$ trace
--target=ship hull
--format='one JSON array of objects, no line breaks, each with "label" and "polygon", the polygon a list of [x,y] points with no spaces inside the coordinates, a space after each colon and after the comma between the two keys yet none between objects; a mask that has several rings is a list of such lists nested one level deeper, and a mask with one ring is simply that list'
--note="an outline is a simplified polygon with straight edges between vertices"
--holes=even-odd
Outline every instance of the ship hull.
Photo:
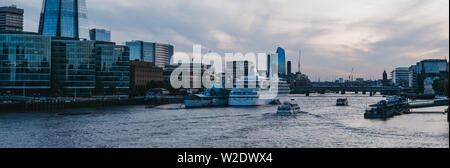
[{"label": "ship hull", "polygon": [[273,100],[267,99],[261,99],[254,97],[245,98],[231,97],[233,98],[229,98],[229,105],[232,106],[257,106],[266,105],[270,104]]},{"label": "ship hull", "polygon": [[184,100],[185,107],[188,108],[196,108],[207,107],[226,106],[228,103],[228,99],[226,98],[210,98],[212,99],[194,100]]}]

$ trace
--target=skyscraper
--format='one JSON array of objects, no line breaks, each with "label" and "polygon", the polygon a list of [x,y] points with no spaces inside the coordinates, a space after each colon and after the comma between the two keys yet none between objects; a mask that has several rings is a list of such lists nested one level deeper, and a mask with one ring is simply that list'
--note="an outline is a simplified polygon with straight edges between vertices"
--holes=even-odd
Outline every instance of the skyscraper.
[{"label": "skyscraper", "polygon": [[291,61],[288,61],[287,64],[287,73],[289,76],[292,72],[292,68],[291,65],[292,67],[291,63],[292,65]]},{"label": "skyscraper", "polygon": [[78,38],[89,39],[88,17],[87,12],[86,4],[85,0],[43,0],[42,10],[40,18],[39,33],[43,35],[52,36],[63,37]]},{"label": "skyscraper", "polygon": [[0,31],[23,31],[23,18],[24,10],[22,9],[17,8],[14,6],[10,6],[8,7],[0,7]]},{"label": "skyscraper", "polygon": [[414,88],[418,87],[417,86],[417,66],[415,65],[413,65],[409,67],[409,87]]},{"label": "skyscraper", "polygon": [[389,84],[388,75],[385,69],[382,76],[383,76],[382,82],[384,87],[385,86],[388,86]]},{"label": "skyscraper", "polygon": [[286,65],[285,50],[283,49],[284,48],[278,47],[276,52],[278,57],[278,73],[281,74],[286,74]]}]

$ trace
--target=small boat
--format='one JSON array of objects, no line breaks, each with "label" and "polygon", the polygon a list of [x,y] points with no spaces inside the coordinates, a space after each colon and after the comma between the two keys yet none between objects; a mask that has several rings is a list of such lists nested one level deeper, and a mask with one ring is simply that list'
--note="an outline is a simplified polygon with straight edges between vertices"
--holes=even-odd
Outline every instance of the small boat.
[{"label": "small boat", "polygon": [[284,115],[288,115],[297,113],[302,112],[299,110],[301,110],[299,105],[292,99],[291,102],[285,102],[281,105],[279,106],[277,110],[277,114]]},{"label": "small boat", "polygon": [[338,100],[337,98],[336,106],[347,106],[348,104],[348,99],[346,98],[339,98]]}]

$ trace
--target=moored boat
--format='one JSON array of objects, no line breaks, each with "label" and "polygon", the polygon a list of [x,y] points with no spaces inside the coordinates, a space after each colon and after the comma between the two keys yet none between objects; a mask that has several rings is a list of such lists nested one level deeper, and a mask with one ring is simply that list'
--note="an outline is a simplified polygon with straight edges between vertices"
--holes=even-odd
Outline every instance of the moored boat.
[{"label": "moored boat", "polygon": [[203,92],[199,94],[192,94],[187,96],[184,101],[185,107],[186,108],[190,108],[211,107],[224,106],[228,105],[228,100],[227,91],[224,89],[213,88],[215,87],[208,89],[207,89]]}]

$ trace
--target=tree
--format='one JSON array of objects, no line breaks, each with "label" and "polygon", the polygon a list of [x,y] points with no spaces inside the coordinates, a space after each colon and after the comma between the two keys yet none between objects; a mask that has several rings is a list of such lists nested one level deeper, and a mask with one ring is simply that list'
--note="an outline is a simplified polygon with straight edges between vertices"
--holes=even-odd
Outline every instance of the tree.
[{"label": "tree", "polygon": [[433,84],[433,89],[436,93],[441,94],[443,94],[447,96],[448,98],[449,94],[449,79],[447,78],[445,79],[439,79],[434,81]]}]

